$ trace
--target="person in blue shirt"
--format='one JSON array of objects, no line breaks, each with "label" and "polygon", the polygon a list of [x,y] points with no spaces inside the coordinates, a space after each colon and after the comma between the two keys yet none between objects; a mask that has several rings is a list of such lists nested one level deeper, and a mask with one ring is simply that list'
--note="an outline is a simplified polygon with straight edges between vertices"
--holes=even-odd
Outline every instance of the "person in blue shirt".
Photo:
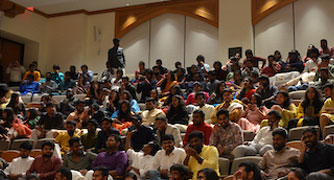
[{"label": "person in blue shirt", "polygon": [[53,65],[52,80],[56,82],[58,86],[64,79],[64,75],[61,71],[60,73],[60,66],[58,65]]},{"label": "person in blue shirt", "polygon": [[28,75],[26,80],[24,81],[23,82],[20,86],[20,91],[21,95],[25,95],[29,93],[35,94],[33,93],[38,93],[40,89],[40,85],[39,83],[34,81],[34,75],[30,74],[31,75]]}]

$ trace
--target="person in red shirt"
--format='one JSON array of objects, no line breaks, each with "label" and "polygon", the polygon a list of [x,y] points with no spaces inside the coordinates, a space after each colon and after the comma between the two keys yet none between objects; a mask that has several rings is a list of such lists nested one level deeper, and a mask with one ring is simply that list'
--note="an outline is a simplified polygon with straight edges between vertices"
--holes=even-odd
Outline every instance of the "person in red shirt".
[{"label": "person in red shirt", "polygon": [[253,65],[253,67],[255,67],[259,69],[260,69],[259,66],[258,62],[260,61],[264,62],[262,64],[261,70],[265,65],[266,63],[266,59],[261,57],[254,56],[252,50],[249,49],[245,51],[245,55],[246,57],[243,62],[245,63],[248,59],[252,61]]},{"label": "person in red shirt", "polygon": [[273,76],[278,72],[280,71],[281,67],[282,66],[275,61],[275,56],[273,55],[269,55],[268,58],[268,66],[266,66],[266,67],[262,69],[261,74],[261,75],[264,74],[268,76],[268,77],[272,77]]},{"label": "person in red shirt", "polygon": [[204,121],[205,114],[204,113],[202,110],[195,110],[193,113],[193,124],[189,125],[186,131],[186,133],[184,139],[184,146],[186,146],[188,142],[188,136],[191,132],[195,131],[199,131],[203,132],[204,136],[204,144],[207,145],[209,144],[210,137],[213,129],[211,125],[205,122]]}]

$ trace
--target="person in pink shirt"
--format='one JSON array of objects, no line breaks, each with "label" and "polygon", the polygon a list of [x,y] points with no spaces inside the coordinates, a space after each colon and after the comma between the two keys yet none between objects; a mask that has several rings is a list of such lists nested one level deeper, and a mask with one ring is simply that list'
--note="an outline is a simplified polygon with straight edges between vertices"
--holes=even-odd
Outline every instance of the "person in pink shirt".
[{"label": "person in pink shirt", "polygon": [[[202,91],[203,86],[202,85],[200,82],[195,82],[193,86],[193,92],[189,94],[187,98],[186,105],[192,104],[194,105],[196,104],[196,100],[195,95],[196,93]],[[206,92],[204,92],[205,96],[205,101],[207,101],[210,97],[208,93]]]},{"label": "person in pink shirt", "polygon": [[268,59],[268,66],[264,67],[261,72],[261,75],[264,74],[268,76],[268,77],[272,77],[273,76],[278,72],[280,71],[281,67],[282,66],[275,61],[275,56],[273,55],[269,55],[267,59]]}]

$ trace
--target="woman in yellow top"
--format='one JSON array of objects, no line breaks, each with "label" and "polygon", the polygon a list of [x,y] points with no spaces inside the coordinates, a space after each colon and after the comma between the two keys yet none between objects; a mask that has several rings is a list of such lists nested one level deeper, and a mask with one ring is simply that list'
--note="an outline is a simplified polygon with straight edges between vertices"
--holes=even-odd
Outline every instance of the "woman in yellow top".
[{"label": "woman in yellow top", "polygon": [[281,119],[279,122],[279,127],[282,127],[287,128],[288,126],[289,121],[297,117],[297,110],[296,106],[292,103],[291,104],[290,98],[288,93],[284,91],[279,91],[276,97],[276,99],[277,105],[272,106],[271,110],[275,110],[281,113]]},{"label": "woman in yellow top", "polygon": [[164,96],[168,95],[170,88],[175,84],[177,84],[177,81],[175,80],[175,76],[173,72],[173,71],[168,70],[168,72],[164,76],[156,85],[157,87],[161,87],[162,95],[163,96]]},{"label": "woman in yellow top", "polygon": [[297,109],[297,115],[296,120],[290,121],[289,124],[289,129],[296,127],[308,126],[312,126],[319,125],[319,123],[320,111],[323,105],[322,97],[321,94],[318,89],[312,86],[307,89],[305,93],[304,98],[300,103]]},{"label": "woman in yellow top", "polygon": [[320,127],[323,134],[324,136],[324,129],[327,125],[332,124],[334,123],[334,85],[332,84],[327,85],[324,87],[330,87],[331,89],[331,97],[326,100],[321,110],[320,121]]}]

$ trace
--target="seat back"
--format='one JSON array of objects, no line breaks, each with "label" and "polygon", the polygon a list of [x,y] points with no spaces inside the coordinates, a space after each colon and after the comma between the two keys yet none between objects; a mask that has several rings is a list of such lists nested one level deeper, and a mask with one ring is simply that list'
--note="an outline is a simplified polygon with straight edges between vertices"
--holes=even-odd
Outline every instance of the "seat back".
[{"label": "seat back", "polygon": [[325,137],[330,134],[334,134],[334,125],[328,125],[330,126],[326,126],[324,130],[324,137]]},{"label": "seat back", "polygon": [[20,155],[19,151],[15,150],[6,150],[8,151],[3,151],[1,154],[1,156],[6,162],[10,162],[15,158],[19,157]]},{"label": "seat back", "polygon": [[40,149],[33,149],[30,154],[31,157],[35,158],[40,155],[42,155],[42,150]]},{"label": "seat back", "polygon": [[8,140],[1,140],[0,143],[0,150],[4,151],[8,150],[10,145],[10,141]]},{"label": "seat back", "polygon": [[[304,130],[309,127],[306,126],[304,127],[299,127],[290,129],[289,134],[289,141],[296,140],[300,140],[303,135]],[[319,132],[320,130],[321,129],[317,126],[313,126],[318,129]]]},{"label": "seat back", "polygon": [[303,149],[302,144],[300,141],[296,140],[295,141],[291,141],[286,144],[286,146],[291,147],[297,149],[301,151]]},{"label": "seat back", "polygon": [[252,141],[253,140],[255,135],[253,131],[243,130],[244,141]]},{"label": "seat back", "polygon": [[51,141],[54,142],[55,138],[41,138],[43,139],[39,139],[36,144],[34,148],[35,149],[41,149],[42,144],[47,141]]},{"label": "seat back", "polygon": [[234,159],[232,164],[231,173],[232,174],[233,174],[238,170],[240,163],[244,162],[245,161],[250,161],[256,163],[254,164],[258,164],[262,159],[262,157],[256,156],[245,156],[247,157],[242,157]]},{"label": "seat back", "polygon": [[33,144],[33,140],[26,138],[22,139],[14,139],[12,142],[11,147],[10,145],[10,150],[19,150],[19,147],[23,142],[28,141],[32,144]]},{"label": "seat back", "polygon": [[219,167],[220,175],[228,175],[229,173],[230,163],[229,159],[225,158],[221,158],[221,156],[218,160],[219,164]]}]

